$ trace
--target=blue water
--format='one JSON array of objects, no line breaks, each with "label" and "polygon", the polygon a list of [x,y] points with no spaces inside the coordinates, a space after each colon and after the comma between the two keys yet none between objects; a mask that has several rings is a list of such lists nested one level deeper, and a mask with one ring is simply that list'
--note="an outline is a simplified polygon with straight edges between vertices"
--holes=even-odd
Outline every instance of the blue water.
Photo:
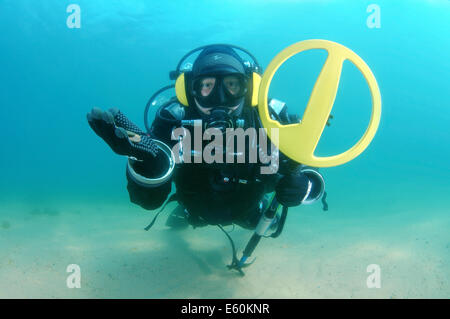
[{"label": "blue water", "polygon": [[[292,209],[291,231],[297,227],[298,238],[286,230],[285,241],[290,245],[295,241],[309,243],[341,241],[341,248],[373,238],[384,241],[375,259],[383,261],[383,247],[406,247],[411,260],[401,259],[402,276],[390,275],[399,282],[380,290],[363,288],[359,293],[344,285],[334,295],[316,269],[325,262],[306,247],[302,252],[310,257],[309,266],[301,269],[307,278],[310,270],[322,284],[308,286],[311,293],[287,292],[282,297],[449,297],[449,257],[450,169],[449,90],[450,58],[450,1],[290,1],[260,0],[224,1],[134,1],[76,0],[81,9],[81,28],[69,29],[66,24],[68,1],[0,0],[0,90],[2,134],[0,165],[1,236],[5,262],[0,267],[0,297],[9,297],[1,285],[9,285],[18,268],[38,279],[42,272],[31,267],[32,259],[21,262],[21,255],[41,239],[43,245],[70,238],[81,238],[90,232],[88,222],[84,233],[64,212],[75,206],[82,219],[90,218],[92,210],[100,216],[95,231],[109,231],[101,239],[107,242],[118,235],[108,229],[106,207],[119,207],[131,210],[122,214],[124,220],[140,219],[144,222],[152,216],[129,203],[125,175],[125,159],[114,154],[90,129],[85,115],[94,105],[105,109],[116,106],[143,128],[143,110],[149,96],[159,88],[170,83],[168,74],[186,52],[199,46],[214,43],[231,43],[249,49],[265,68],[278,52],[292,44],[307,39],[326,39],[343,44],[363,58],[376,77],[382,95],[382,117],[376,136],[365,152],[354,160],[341,166],[321,170],[326,180],[330,210],[324,214],[319,205]],[[370,117],[370,94],[362,75],[350,64],[345,63],[331,126],[325,130],[318,149],[319,155],[332,155],[344,151],[356,142],[363,133]],[[295,57],[283,66],[269,94],[287,102],[291,109],[301,114],[325,57],[319,50]],[[29,297],[87,296],[104,297],[191,297],[195,289],[165,290],[161,292],[136,294],[118,285],[113,295],[108,289],[71,296],[64,288],[49,288],[45,283],[35,294],[19,289],[10,296]],[[273,297],[271,291],[254,289],[254,295],[230,291],[222,295],[213,295],[199,283],[197,297]],[[380,6],[381,28],[368,28],[366,8],[373,2]],[[428,270],[435,276],[417,281],[417,272],[424,259],[436,261]],[[280,261],[276,271],[299,273]],[[170,289],[189,281],[179,273]],[[228,261],[228,244],[223,239],[223,254],[217,257]],[[199,278],[215,276],[197,269]],[[283,256],[287,258],[297,253],[290,247]],[[122,226],[140,230],[141,224],[128,224]],[[223,261],[213,263],[221,275]],[[53,230],[47,237],[42,234],[46,226]],[[348,270],[348,264],[339,264],[337,269]],[[60,213],[35,214],[53,209]],[[270,250],[275,240],[263,244]],[[127,241],[127,232],[120,234],[122,240]],[[225,274],[223,281],[236,280]],[[242,233],[243,245],[249,233]],[[56,249],[47,252],[51,259]],[[361,277],[366,276],[364,264]]]}]

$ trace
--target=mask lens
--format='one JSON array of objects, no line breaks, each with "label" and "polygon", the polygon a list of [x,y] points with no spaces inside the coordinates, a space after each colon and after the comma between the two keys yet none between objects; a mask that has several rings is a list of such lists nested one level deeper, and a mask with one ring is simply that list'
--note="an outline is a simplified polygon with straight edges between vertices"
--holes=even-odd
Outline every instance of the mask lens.
[{"label": "mask lens", "polygon": [[237,75],[228,75],[230,76],[225,76],[223,79],[223,86],[227,93],[236,98],[245,95],[246,83],[245,79],[241,76]]},{"label": "mask lens", "polygon": [[207,75],[196,78],[193,82],[193,88],[192,93],[193,95],[203,107],[230,106],[235,106],[238,102],[237,100],[245,96],[247,89],[247,82],[245,76],[241,74],[228,74],[226,75]]},{"label": "mask lens", "polygon": [[197,79],[194,83],[194,89],[197,97],[204,98],[209,97],[212,93],[216,84],[216,80],[217,81],[215,77],[204,77]]}]

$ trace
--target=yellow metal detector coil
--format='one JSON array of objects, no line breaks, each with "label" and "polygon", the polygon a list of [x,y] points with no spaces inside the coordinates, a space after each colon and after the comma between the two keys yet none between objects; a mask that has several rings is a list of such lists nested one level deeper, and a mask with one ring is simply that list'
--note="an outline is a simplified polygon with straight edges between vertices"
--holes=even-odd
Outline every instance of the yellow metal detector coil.
[{"label": "yellow metal detector coil", "polygon": [[[315,167],[328,167],[341,165],[355,158],[365,150],[372,140],[377,130],[381,115],[381,97],[378,85],[374,76],[367,64],[356,54],[344,46],[334,42],[325,40],[306,40],[292,45],[283,50],[271,61],[262,78],[259,94],[258,108],[262,123],[269,137],[272,135],[271,129],[278,129],[279,136],[278,141],[274,139],[273,143],[286,155],[296,162]],[[314,153],[328,119],[334,103],[339,83],[343,62],[348,59],[357,67],[366,79],[372,95],[372,112],[369,125],[361,139],[352,147],[341,154],[325,157],[316,157]],[[271,81],[278,68],[287,60],[298,53],[313,49],[324,49],[328,51],[328,56],[313,89],[302,119],[301,123],[282,125],[270,117],[268,109],[268,94]]]}]

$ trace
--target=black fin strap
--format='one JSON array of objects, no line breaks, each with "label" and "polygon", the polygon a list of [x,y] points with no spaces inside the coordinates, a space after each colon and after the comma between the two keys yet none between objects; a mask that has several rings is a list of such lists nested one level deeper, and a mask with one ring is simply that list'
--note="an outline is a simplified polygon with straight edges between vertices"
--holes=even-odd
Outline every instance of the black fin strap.
[{"label": "black fin strap", "polygon": [[324,192],[323,196],[322,197],[322,201],[321,199],[323,206],[323,210],[326,211],[328,210],[328,205],[326,201],[327,193],[328,192]]},{"label": "black fin strap", "polygon": [[232,251],[232,260],[231,264],[227,266],[230,269],[235,269],[243,276],[245,275],[242,270],[238,267],[239,263],[239,261],[236,256],[236,251],[234,243],[231,237],[223,228],[220,224],[216,225],[223,231],[229,240],[231,245]]},{"label": "black fin strap", "polygon": [[155,216],[151,222],[148,226],[144,228],[147,231],[153,226],[156,221],[156,220],[160,213],[164,210],[168,203],[169,203],[177,199],[176,195],[178,195],[175,193],[171,195],[162,207]]}]

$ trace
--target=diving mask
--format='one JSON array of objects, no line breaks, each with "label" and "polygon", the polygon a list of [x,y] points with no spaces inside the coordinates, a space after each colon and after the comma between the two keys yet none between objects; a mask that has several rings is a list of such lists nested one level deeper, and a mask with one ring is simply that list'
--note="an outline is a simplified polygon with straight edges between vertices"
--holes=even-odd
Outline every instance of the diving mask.
[{"label": "diving mask", "polygon": [[240,104],[242,98],[247,94],[248,89],[248,81],[244,74],[237,73],[230,73],[232,74],[214,75],[203,75],[198,77],[193,80],[192,89],[192,94],[201,106],[207,108],[221,107],[232,108]]}]

